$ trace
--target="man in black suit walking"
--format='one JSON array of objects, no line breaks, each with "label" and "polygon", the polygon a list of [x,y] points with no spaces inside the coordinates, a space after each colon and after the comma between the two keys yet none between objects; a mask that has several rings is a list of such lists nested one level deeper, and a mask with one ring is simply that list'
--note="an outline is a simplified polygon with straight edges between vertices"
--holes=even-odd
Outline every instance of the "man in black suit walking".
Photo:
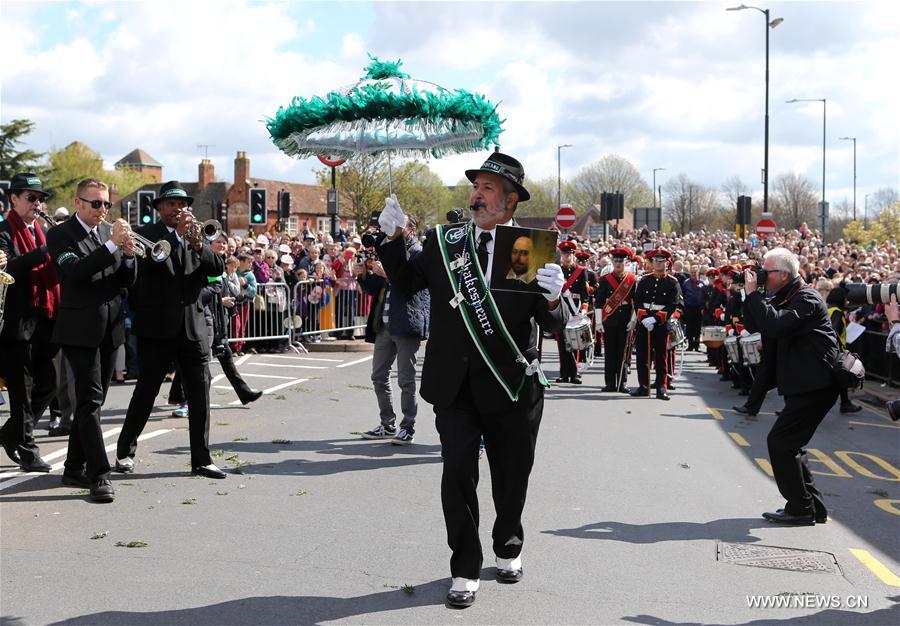
[{"label": "man in black suit walking", "polygon": [[54,343],[59,344],[72,367],[76,404],[62,481],[64,485],[89,488],[92,501],[109,502],[114,499],[114,491],[109,479],[110,468],[100,425],[100,411],[105,399],[114,367],[115,350],[125,342],[121,291],[134,283],[136,272],[133,244],[127,223],[120,219],[112,225],[103,220],[111,206],[108,186],[97,178],[86,178],[77,185],[74,217],[47,231],[47,246],[59,273],[61,288],[61,304],[53,335]]},{"label": "man in black suit walking", "polygon": [[534,319],[547,331],[559,331],[565,324],[559,299],[564,280],[560,266],[550,263],[537,271],[537,282],[547,293],[489,292],[496,226],[513,224],[513,214],[519,201],[529,200],[528,192],[523,186],[524,170],[518,161],[502,153],[493,153],[481,168],[465,172],[474,187],[469,199],[472,221],[437,227],[426,240],[422,252],[409,261],[402,234],[406,219],[395,199],[389,198],[378,222],[390,238],[378,250],[392,286],[409,294],[427,288],[431,297],[431,333],[422,372],[421,396],[434,407],[444,463],[441,496],[451,555],[452,584],[446,600],[453,606],[471,606],[478,588],[483,557],[478,532],[479,517],[477,492],[479,443],[483,434],[491,471],[493,497],[497,514],[492,534],[499,582],[518,582],[522,576],[521,552],[524,536],[521,520],[543,406],[544,386],[549,386],[537,360],[539,335]]},{"label": "man in black suit walking", "polygon": [[45,235],[37,219],[37,212],[48,195],[43,189],[40,179],[33,173],[16,174],[10,181],[9,197],[11,206],[4,221],[0,222],[0,250],[7,256],[6,272],[16,280],[8,289],[0,334],[0,373],[6,380],[10,403],[10,417],[0,429],[0,443],[10,458],[28,472],[49,472],[51,468],[40,456],[33,434],[34,424],[48,406],[56,391],[56,375],[53,360],[58,348],[50,342],[59,301],[58,279],[47,250]]},{"label": "man in black suit walking", "polygon": [[208,330],[199,296],[209,277],[222,276],[225,264],[199,234],[195,239],[187,236],[194,219],[188,208],[194,201],[176,180],[163,184],[153,204],[161,221],[141,228],[136,232],[151,241],[166,241],[172,251],[162,263],[147,258],[139,261],[139,277],[134,290],[134,312],[133,333],[137,337],[140,372],[117,444],[116,472],[133,473],[137,441],[146,424],[163,380],[174,359],[188,400],[191,461],[192,473],[211,478],[225,478],[225,474],[212,463],[208,445],[209,421],[209,359]]}]

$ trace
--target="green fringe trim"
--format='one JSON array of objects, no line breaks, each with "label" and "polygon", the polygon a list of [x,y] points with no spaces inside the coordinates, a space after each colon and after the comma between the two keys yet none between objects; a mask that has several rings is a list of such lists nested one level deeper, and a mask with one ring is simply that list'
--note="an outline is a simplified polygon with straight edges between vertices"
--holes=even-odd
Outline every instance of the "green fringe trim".
[{"label": "green fringe trim", "polygon": [[326,152],[338,157],[362,153],[374,153],[387,150],[407,156],[432,156],[437,158],[446,154],[490,149],[497,144],[503,130],[495,106],[484,97],[461,89],[450,91],[428,83],[405,79],[406,75],[399,72],[400,62],[382,62],[371,56],[372,62],[366,68],[368,76],[344,93],[330,92],[324,97],[315,96],[308,100],[296,96],[288,107],[280,107],[274,117],[267,120],[266,125],[273,142],[286,154],[303,158]]}]

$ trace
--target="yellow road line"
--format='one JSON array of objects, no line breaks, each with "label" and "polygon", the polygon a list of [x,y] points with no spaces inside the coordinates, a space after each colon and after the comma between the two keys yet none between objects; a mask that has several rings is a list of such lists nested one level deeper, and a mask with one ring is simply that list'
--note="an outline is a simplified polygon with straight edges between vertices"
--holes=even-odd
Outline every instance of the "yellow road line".
[{"label": "yellow road line", "polygon": [[724,417],[722,415],[719,411],[719,410],[711,407],[707,407],[707,409],[712,416],[717,420],[724,421]]},{"label": "yellow road line", "polygon": [[851,424],[869,426],[885,428],[892,429],[900,429],[900,426],[895,425],[891,424],[880,424],[876,423],[864,422],[850,420],[849,423]]},{"label": "yellow road line", "polygon": [[900,499],[877,499],[872,503],[877,507],[889,513],[900,516]]},{"label": "yellow road line", "polygon": [[748,447],[750,446],[749,442],[743,437],[739,433],[733,432],[727,432],[732,438],[739,446]]},{"label": "yellow road line", "polygon": [[900,577],[892,572],[869,552],[866,550],[849,548],[849,551],[884,583],[889,586],[900,587]]},{"label": "yellow road line", "polygon": [[756,463],[758,464],[763,471],[771,477],[775,477],[770,463],[767,459],[761,458],[755,458]]}]

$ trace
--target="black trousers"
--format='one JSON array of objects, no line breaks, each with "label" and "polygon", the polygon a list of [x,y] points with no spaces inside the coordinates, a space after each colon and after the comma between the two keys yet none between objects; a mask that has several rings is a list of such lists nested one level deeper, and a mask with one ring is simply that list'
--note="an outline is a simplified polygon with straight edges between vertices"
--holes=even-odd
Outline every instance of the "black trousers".
[{"label": "black trousers", "polygon": [[768,392],[768,387],[767,375],[764,364],[761,363],[756,366],[749,366],[748,370],[753,372],[753,379],[745,405],[751,413],[758,413],[762,406]]},{"label": "black trousers", "polygon": [[[625,385],[622,363],[625,357],[627,336],[627,319],[615,323],[612,316],[604,325],[604,341],[606,345],[606,350],[604,364],[604,375],[605,387],[616,388],[617,384],[621,387]],[[621,373],[622,380],[618,381]]]},{"label": "black trousers", "polygon": [[635,332],[636,366],[638,374],[639,386],[644,387],[649,387],[649,374],[650,360],[652,359],[656,374],[653,388],[667,388],[668,360],[667,347],[669,335],[666,324],[657,322],[649,334],[646,328],[638,321]]},{"label": "black trousers", "polygon": [[[492,536],[494,554],[500,558],[515,558],[520,554],[525,536],[521,521],[543,407],[543,391],[533,387],[527,394],[523,389],[522,399],[510,410],[499,413],[483,413],[477,410],[470,388],[464,384],[454,404],[446,409],[435,409],[436,423],[442,447],[443,469],[441,485],[441,496],[449,546],[452,552],[450,563],[451,576],[479,579],[483,560],[482,546],[479,537],[479,508],[477,494],[479,475],[479,444],[483,435],[491,474],[492,494],[496,515]],[[527,380],[525,385],[536,385],[535,381]]]},{"label": "black trousers", "polygon": [[56,392],[56,372],[53,360],[59,348],[50,342],[54,323],[47,319],[39,319],[33,335],[29,341],[18,340],[0,343],[3,373],[9,394],[9,404],[10,416],[0,430],[0,438],[15,445],[23,463],[29,463],[40,454],[33,435],[34,426],[48,407]]},{"label": "black trousers", "polygon": [[817,428],[837,399],[839,390],[835,385],[809,393],[785,396],[785,405],[780,416],[775,422],[767,437],[767,442],[771,466],[779,491],[786,501],[785,511],[790,514],[825,513],[825,508],[820,494],[816,489],[806,461],[804,448],[810,441]]},{"label": "black trousers", "polygon": [[685,306],[684,321],[686,328],[686,336],[688,343],[687,350],[699,350],[700,341],[701,325],[702,318],[700,305],[696,306]]},{"label": "black trousers", "polygon": [[560,378],[571,378],[578,375],[575,352],[570,352],[566,349],[562,333],[556,333],[556,338],[560,362]]},{"label": "black trousers", "polygon": [[[220,353],[217,358],[222,368],[224,374],[242,403],[248,400],[252,390],[243,379],[237,369],[233,359],[233,353],[226,342],[224,352]],[[176,374],[173,380],[169,395],[170,402],[177,404],[181,404],[184,400],[185,396],[182,381],[182,377],[178,368],[176,365]]]},{"label": "black trousers", "polygon": [[203,343],[187,339],[182,331],[175,339],[160,339],[138,338],[138,356],[140,364],[140,372],[117,444],[117,458],[134,457],[137,449],[137,440],[145,426],[164,378],[174,358],[181,373],[189,410],[189,436],[192,467],[204,466],[212,463],[208,445],[210,412],[209,401],[209,352]]},{"label": "black trousers", "polygon": [[100,347],[92,348],[73,346],[63,346],[64,357],[71,363],[74,380],[70,382],[75,388],[76,403],[64,471],[75,474],[84,471],[90,480],[95,481],[108,476],[110,467],[102,434],[100,411],[105,400],[114,368],[116,351],[108,337]]}]

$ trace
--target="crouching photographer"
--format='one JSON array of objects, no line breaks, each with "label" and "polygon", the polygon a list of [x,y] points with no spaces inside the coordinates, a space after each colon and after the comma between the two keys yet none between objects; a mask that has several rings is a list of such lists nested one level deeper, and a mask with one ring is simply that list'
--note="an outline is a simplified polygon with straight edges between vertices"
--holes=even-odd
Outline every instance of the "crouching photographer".
[{"label": "crouching photographer", "polygon": [[[355,265],[358,281],[364,292],[372,296],[372,303],[366,325],[365,341],[375,344],[371,377],[379,409],[380,424],[361,436],[368,440],[390,439],[393,444],[406,445],[413,444],[417,411],[415,375],[416,356],[422,339],[427,338],[430,318],[430,294],[426,291],[408,294],[392,289],[380,262],[373,251],[384,233],[363,236],[364,249],[360,253],[360,261]],[[392,365],[396,359],[398,384],[401,391],[400,408],[403,416],[398,431],[392,399],[390,376]],[[416,236],[416,223],[409,217],[404,235],[409,257],[413,258],[422,251]]]},{"label": "crouching photographer", "polygon": [[[787,501],[784,508],[762,514],[770,522],[793,525],[811,525],[827,521],[827,511],[807,465],[804,448],[809,443],[817,428],[837,399],[839,391],[832,370],[838,354],[838,344],[823,298],[799,276],[799,259],[786,248],[776,248],[765,254],[762,271],[746,270],[744,276],[747,308],[763,338],[768,339],[767,347],[776,353],[765,371],[769,388],[775,387],[784,398],[784,408],[768,434],[767,443],[773,474],[780,493]],[[774,295],[769,303],[757,288],[762,286]]]}]

